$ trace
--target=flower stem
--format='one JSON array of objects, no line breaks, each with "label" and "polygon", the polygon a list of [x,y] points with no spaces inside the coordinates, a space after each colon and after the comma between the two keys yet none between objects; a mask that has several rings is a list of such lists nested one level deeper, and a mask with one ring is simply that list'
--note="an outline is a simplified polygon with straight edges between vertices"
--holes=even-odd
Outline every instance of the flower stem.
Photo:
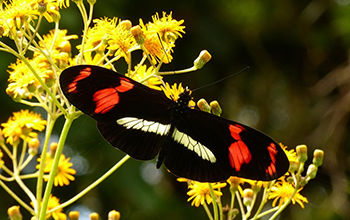
[{"label": "flower stem", "polygon": [[20,166],[19,169],[20,171],[23,170],[34,157],[34,156],[30,154],[26,159]]},{"label": "flower stem", "polygon": [[103,175],[98,179],[75,196],[58,206],[48,211],[47,214],[51,213],[61,208],[63,208],[71,204],[79,199],[94,188],[107,178],[109,176],[122,165],[131,157],[128,155],[126,155],[116,164],[109,170]]},{"label": "flower stem", "polygon": [[244,216],[245,216],[245,212],[243,203],[240,196],[239,191],[236,191],[236,197],[241,211],[241,215]]},{"label": "flower stem", "polygon": [[40,166],[39,171],[36,190],[36,194],[38,210],[38,213],[40,213],[40,211],[41,207],[40,207],[42,195],[43,187],[43,178],[46,158],[48,146],[49,144],[49,138],[51,135],[55,122],[55,121],[49,113],[47,116],[47,124],[45,136],[45,141],[43,147],[41,158]]},{"label": "flower stem", "polygon": [[216,197],[213,190],[212,185],[211,183],[208,183],[211,197],[212,197],[213,205],[214,215],[214,219],[217,220],[219,219],[218,211],[217,200],[216,202]]},{"label": "flower stem", "polygon": [[14,173],[14,177],[17,183],[27,195],[33,203],[34,205],[34,210],[37,210],[38,207],[36,205],[36,199],[34,195],[30,190],[24,183],[18,174],[19,173]]},{"label": "flower stem", "polygon": [[18,165],[18,169],[20,172],[22,164],[23,163],[27,148],[27,142],[24,138],[22,146],[22,151],[20,157],[20,159]]},{"label": "flower stem", "polygon": [[209,209],[207,204],[204,202],[203,205],[203,207],[205,210],[209,219],[209,220],[213,220],[213,217]]},{"label": "flower stem", "polygon": [[1,145],[1,146],[6,153],[11,160],[13,156],[11,152],[3,142]]},{"label": "flower stem", "polygon": [[258,209],[255,214],[253,218],[252,218],[253,220],[261,217],[260,216],[259,214],[262,210],[268,198],[268,194],[269,194],[271,188],[275,182],[276,181],[273,181],[271,182],[265,187],[264,188],[263,196],[261,200],[261,202]]},{"label": "flower stem", "polygon": [[56,174],[59,161],[63,148],[65,142],[68,134],[68,132],[75,118],[75,114],[69,114],[67,118],[63,127],[62,131],[58,145],[54,159],[52,168],[49,177],[45,190],[44,194],[43,201],[39,216],[39,220],[45,220],[49,198],[52,190],[54,179]]},{"label": "flower stem", "polygon": [[33,215],[35,215],[35,213],[33,209],[29,206],[22,200],[9,188],[7,186],[4,182],[0,180],[0,184],[3,189],[10,195],[23,207],[27,210]]},{"label": "flower stem", "polygon": [[181,70],[171,71],[162,72],[158,72],[160,76],[161,75],[169,75],[176,74],[180,74],[196,71],[197,69],[195,67],[191,67],[186,69]]},{"label": "flower stem", "polygon": [[30,37],[30,39],[28,43],[24,49],[21,53],[23,55],[25,54],[32,43],[35,37],[36,33],[38,33],[39,28],[42,20],[43,15],[41,14],[38,19],[38,21],[34,32]]}]

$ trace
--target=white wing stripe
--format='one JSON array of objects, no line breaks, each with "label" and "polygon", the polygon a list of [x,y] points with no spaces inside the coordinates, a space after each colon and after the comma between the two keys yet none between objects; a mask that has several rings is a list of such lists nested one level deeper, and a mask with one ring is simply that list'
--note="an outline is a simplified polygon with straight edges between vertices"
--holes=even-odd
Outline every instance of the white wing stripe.
[{"label": "white wing stripe", "polygon": [[163,124],[153,121],[148,121],[143,119],[139,119],[134,117],[123,117],[125,118],[121,118],[116,121],[118,124],[128,129],[140,130],[145,132],[149,132],[161,135],[163,136],[167,134],[170,128],[170,125],[168,124]]},{"label": "white wing stripe", "polygon": [[[125,117],[117,120],[116,122],[127,129],[141,130],[141,131],[153,133],[158,134],[162,136],[166,135],[169,131],[171,124],[162,124],[158,122],[153,121],[149,121],[133,117]],[[173,140],[182,145],[191,151],[195,152],[199,157],[212,163],[216,163],[216,158],[214,154],[206,147],[199,142],[195,140],[188,135],[175,129],[172,135]]]},{"label": "white wing stripe", "polygon": [[195,140],[188,135],[175,129],[174,133],[173,133],[172,137],[174,140],[175,141],[181,144],[188,149],[195,152],[198,156],[205,160],[210,161],[208,162],[214,163],[216,162],[216,158],[214,154],[206,147],[199,142]]}]

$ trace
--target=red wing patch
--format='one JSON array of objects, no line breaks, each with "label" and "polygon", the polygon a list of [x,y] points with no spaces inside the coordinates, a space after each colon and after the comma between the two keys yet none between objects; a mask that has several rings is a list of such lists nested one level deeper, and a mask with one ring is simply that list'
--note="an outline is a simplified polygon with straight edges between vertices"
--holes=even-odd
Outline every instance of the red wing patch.
[{"label": "red wing patch", "polygon": [[231,144],[229,148],[229,158],[231,167],[235,169],[238,173],[240,170],[242,165],[244,164],[248,164],[251,160],[251,154],[248,148],[245,143],[241,140],[241,138],[240,134],[244,129],[242,126],[238,125],[230,125],[229,128],[231,135],[231,137],[236,141],[232,143]]},{"label": "red wing patch", "polygon": [[68,93],[76,93],[77,91],[77,83],[82,80],[90,76],[91,74],[91,69],[92,68],[88,67],[84,69],[83,69],[80,71],[78,76],[74,78],[74,79],[68,86]]},{"label": "red wing patch", "polygon": [[125,78],[121,78],[120,83],[121,85],[117,87],[116,88],[118,92],[125,92],[133,88],[134,86],[135,85],[131,83],[130,80],[129,80]]},{"label": "red wing patch", "polygon": [[278,151],[274,143],[272,143],[267,147],[270,157],[271,161],[270,165],[266,168],[265,172],[271,176],[274,176],[276,173],[276,165],[275,167],[276,160],[276,156],[278,152]]},{"label": "red wing patch", "polygon": [[119,86],[112,88],[103,89],[96,92],[93,96],[93,102],[94,100],[96,106],[95,109],[95,114],[104,114],[111,110],[113,107],[119,103],[119,93],[125,92],[133,88],[134,86],[129,80],[125,78],[121,78]]}]

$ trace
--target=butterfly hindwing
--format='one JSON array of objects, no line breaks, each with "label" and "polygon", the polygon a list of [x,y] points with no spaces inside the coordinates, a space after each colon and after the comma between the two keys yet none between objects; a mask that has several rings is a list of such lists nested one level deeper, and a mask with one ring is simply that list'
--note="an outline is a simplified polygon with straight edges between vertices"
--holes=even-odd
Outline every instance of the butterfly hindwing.
[{"label": "butterfly hindwing", "polygon": [[230,176],[237,176],[250,179],[261,180],[270,180],[275,179],[284,174],[287,170],[289,166],[288,160],[280,146],[269,137],[256,130],[241,124],[197,110],[189,109],[187,114],[187,118],[181,121],[177,127],[178,131],[182,135],[182,139],[173,137],[173,146],[169,148],[169,157],[166,157],[164,163],[170,171],[177,175],[199,180],[205,182],[211,182],[226,179]]}]

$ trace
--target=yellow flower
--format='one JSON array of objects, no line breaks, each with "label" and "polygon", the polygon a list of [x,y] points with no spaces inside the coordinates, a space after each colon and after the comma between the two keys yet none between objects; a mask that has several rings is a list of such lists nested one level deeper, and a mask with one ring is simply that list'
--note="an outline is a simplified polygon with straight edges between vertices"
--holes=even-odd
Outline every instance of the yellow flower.
[{"label": "yellow flower", "polygon": [[159,87],[162,83],[161,78],[163,77],[154,75],[155,70],[154,69],[151,65],[148,69],[146,65],[138,65],[136,66],[135,67],[135,71],[132,71],[125,75],[153,89],[158,90],[163,90]]},{"label": "yellow flower", "polygon": [[[129,25],[125,25],[125,22],[119,22],[119,18],[113,17],[115,18],[94,19],[93,21],[95,25],[91,28],[90,27],[87,33],[86,38],[85,50],[90,50],[94,49],[95,50],[104,51],[106,48],[114,52],[114,56],[119,57],[117,58],[123,57],[128,64],[130,60],[129,54],[134,46],[136,45],[135,40],[128,29]],[[80,46],[77,48],[81,48],[81,44]]]},{"label": "yellow flower", "polygon": [[32,9],[35,10],[36,10],[45,17],[48,22],[53,22],[53,21],[57,22],[60,18],[58,3],[57,4],[56,0],[33,0],[31,4]]},{"label": "yellow flower", "polygon": [[288,150],[287,151],[287,146],[284,146],[281,142],[280,145],[282,149],[283,149],[286,154],[288,159],[291,162],[299,160],[297,159],[297,155],[294,149]]},{"label": "yellow flower", "polygon": [[241,186],[242,186],[247,183],[250,185],[251,185],[251,189],[255,192],[256,192],[260,191],[261,187],[265,187],[268,182],[252,180],[238,177],[232,176],[226,181],[230,184],[230,188],[231,192],[239,191],[240,194],[243,195],[243,190]]},{"label": "yellow flower", "polygon": [[[8,81],[10,82],[6,91],[13,99],[17,100],[29,98],[30,99],[32,98],[32,94],[41,85],[37,79],[28,67],[26,63],[19,59],[14,63],[10,64],[8,71],[10,75]],[[58,28],[57,33],[54,29],[48,34],[43,37],[44,43],[40,41],[39,46],[44,50],[50,50],[50,55],[55,63],[60,67],[64,67],[65,68],[68,64],[70,59],[71,47],[70,40],[78,38],[77,35],[66,35],[68,30],[59,30]],[[48,87],[52,86],[55,79],[54,69],[51,64],[43,54],[35,51],[33,59],[29,59],[27,60],[39,76],[46,84]]]},{"label": "yellow flower", "polygon": [[10,28],[14,34],[14,30],[19,29],[20,29],[24,26],[28,26],[29,22],[33,19],[37,18],[38,12],[38,11],[32,9],[31,5],[33,1],[13,0],[8,2],[4,2],[5,8],[4,6],[3,16],[2,16],[5,21],[6,19],[7,24]]},{"label": "yellow flower", "polygon": [[244,179],[244,182],[250,184],[252,189],[254,190],[252,191],[261,191],[259,190],[263,187],[267,187],[266,186],[268,182],[264,181],[260,181],[247,179]]},{"label": "yellow flower", "polygon": [[7,37],[9,34],[10,29],[9,28],[5,20],[3,20],[3,16],[4,12],[2,11],[0,11],[0,37],[5,36]]},{"label": "yellow flower", "polygon": [[214,195],[217,196],[222,196],[222,191],[221,193],[220,189],[226,186],[226,183],[203,183],[195,181],[191,181],[188,187],[190,189],[187,193],[190,197],[187,201],[193,200],[192,201],[191,205],[194,206],[199,207],[199,205],[203,205],[206,201],[207,204],[210,204],[212,202],[212,198],[210,194],[209,184],[211,184],[213,189]]},{"label": "yellow flower", "polygon": [[136,44],[134,37],[132,35],[125,25],[121,25],[120,21],[119,23],[116,27],[111,30],[110,34],[110,38],[108,41],[109,46],[108,49],[112,51],[115,51],[114,56],[116,57],[121,56],[119,57],[124,57],[125,60],[128,64],[130,61],[130,53],[133,48]]},{"label": "yellow flower", "polygon": [[[98,50],[102,51],[106,49],[110,31],[115,28],[118,22],[118,18],[115,17],[111,19],[109,18],[105,18],[95,19],[93,20],[94,26],[91,28],[89,28],[86,35],[85,50],[89,50],[99,46]],[[82,48],[79,44],[78,49]]]},{"label": "yellow flower", "polygon": [[148,31],[152,34],[159,34],[162,40],[164,40],[168,45],[171,41],[173,43],[178,37],[182,37],[181,33],[185,33],[183,29],[186,27],[180,25],[184,23],[184,20],[182,20],[178,21],[172,18],[172,11],[168,16],[165,11],[164,13],[163,11],[163,17],[159,19],[159,16],[157,12],[156,15],[152,16],[153,23],[149,23],[148,26]]},{"label": "yellow flower", "polygon": [[[47,219],[51,217],[56,220],[67,220],[67,215],[62,212],[63,210],[63,208],[61,208],[46,216]],[[58,198],[50,194],[49,201],[48,200],[47,210],[50,210],[60,205],[59,200]],[[33,204],[31,201],[31,205],[33,206]]]},{"label": "yellow flower", "polygon": [[[10,75],[8,80],[9,84],[6,90],[7,94],[11,96],[13,99],[18,100],[27,98],[32,99],[32,92],[34,92],[40,84],[37,79],[28,67],[26,63],[19,59],[15,63],[10,64],[9,68],[13,70],[8,70]],[[51,73],[52,69],[47,65],[46,58],[42,59],[43,55],[41,56],[37,56],[33,59],[28,61],[30,64],[36,71],[41,79],[45,81],[52,77]]]},{"label": "yellow flower", "polygon": [[238,177],[232,176],[227,180],[228,184],[229,182],[230,188],[231,193],[236,193],[234,192],[239,191],[242,196],[243,194],[243,190],[241,186],[242,185],[244,184],[246,179]]},{"label": "yellow flower", "polygon": [[147,26],[145,26],[141,18],[140,20],[140,26],[142,30],[144,38],[145,38],[143,42],[142,48],[144,49],[144,52],[148,54],[152,60],[153,64],[160,61],[165,63],[169,63],[173,60],[172,59],[171,53],[173,52],[172,47],[175,47],[174,42],[170,42],[168,43],[159,38],[158,35],[153,33],[149,31],[148,30]]},{"label": "yellow flower", "polygon": [[[63,29],[64,30],[59,29],[55,30],[51,30],[48,34],[43,37],[45,43],[49,50],[52,46],[52,49],[59,50],[57,51],[62,52],[71,53],[71,47],[70,40],[74,39],[78,39],[78,36],[76,35],[67,35],[67,30]],[[45,48],[42,42],[39,42],[39,44],[41,48],[45,49]]]},{"label": "yellow flower", "polygon": [[179,94],[180,94],[184,92],[184,87],[183,89],[181,82],[177,87],[177,83],[174,83],[170,88],[170,86],[167,82],[164,88],[162,85],[162,89],[166,96],[170,99],[174,100],[174,101],[178,100],[179,96]]},{"label": "yellow flower", "polygon": [[[269,194],[268,199],[274,199],[273,203],[272,204],[273,207],[276,206],[277,201],[279,200],[279,205],[278,203],[279,208],[281,206],[291,197],[295,190],[294,186],[283,178],[279,180],[281,181],[276,182],[272,188]],[[304,202],[308,204],[308,202],[307,198],[303,196],[299,193],[302,189],[303,188],[299,188],[295,194],[292,199],[292,203],[294,204],[297,202],[303,209],[304,207]]]},{"label": "yellow flower", "polygon": [[20,137],[21,138],[23,139],[30,136],[30,133],[34,130],[41,131],[44,129],[47,122],[41,118],[41,115],[33,112],[29,112],[28,110],[22,110],[19,112],[14,112],[12,117],[10,117],[6,123],[2,123],[4,137],[8,137],[7,138],[6,142],[11,144],[12,145],[14,141],[18,141]]},{"label": "yellow flower", "polygon": [[[57,169],[56,175],[54,179],[54,185],[56,186],[60,186],[69,185],[70,181],[74,181],[75,179],[73,175],[76,174],[76,171],[70,167],[73,165],[70,161],[69,163],[70,158],[67,158],[62,154],[60,158],[59,163]],[[46,157],[44,172],[47,173],[51,172],[53,164],[53,158],[51,157]],[[35,167],[38,169],[40,168],[40,163]],[[38,162],[41,163],[41,158],[42,157],[38,158]],[[49,180],[45,177],[45,181]]]},{"label": "yellow flower", "polygon": [[69,1],[71,0],[57,0],[57,2],[60,8],[64,7],[65,8],[69,7],[70,6]]},{"label": "yellow flower", "polygon": [[69,185],[70,181],[74,181],[75,179],[73,175],[76,174],[76,171],[70,167],[74,165],[70,162],[69,163],[70,158],[65,158],[65,156],[63,155],[61,155],[59,163],[57,169],[57,173],[54,180],[54,184],[55,186],[60,185],[60,186]]}]

